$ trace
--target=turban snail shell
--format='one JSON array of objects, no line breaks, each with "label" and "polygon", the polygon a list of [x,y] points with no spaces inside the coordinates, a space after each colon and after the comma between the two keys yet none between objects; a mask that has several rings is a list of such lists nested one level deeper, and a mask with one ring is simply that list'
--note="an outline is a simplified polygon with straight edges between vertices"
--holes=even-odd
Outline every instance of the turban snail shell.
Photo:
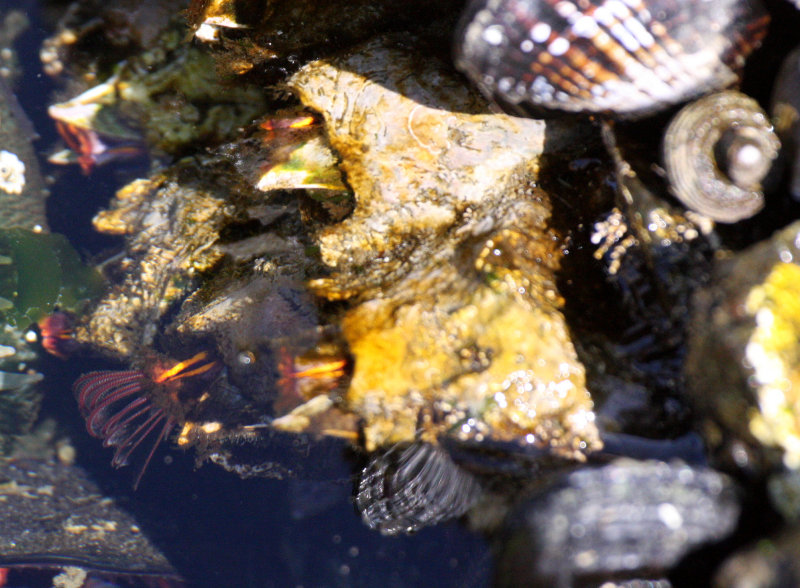
[{"label": "turban snail shell", "polygon": [[707,96],[686,106],[674,117],[666,131],[663,143],[664,162],[672,193],[689,208],[724,223],[732,223],[756,214],[765,204],[760,184],[769,171],[780,147],[780,143],[767,116],[755,100],[735,91],[726,91]]},{"label": "turban snail shell", "polygon": [[736,83],[744,60],[764,36],[769,18],[754,0],[476,0],[466,11],[457,37],[456,63],[485,93],[504,105],[525,112],[529,107],[578,112],[610,112],[623,117],[641,116]]}]

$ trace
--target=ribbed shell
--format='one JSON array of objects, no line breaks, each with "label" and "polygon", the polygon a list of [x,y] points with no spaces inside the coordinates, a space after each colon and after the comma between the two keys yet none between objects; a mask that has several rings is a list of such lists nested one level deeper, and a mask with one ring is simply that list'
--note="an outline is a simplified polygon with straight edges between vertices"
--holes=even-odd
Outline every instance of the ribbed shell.
[{"label": "ribbed shell", "polygon": [[768,18],[759,4],[746,0],[487,0],[474,1],[466,13],[457,39],[456,64],[489,95],[506,104],[525,110],[530,106],[577,112],[613,112],[622,116],[643,115],[735,83],[744,60],[765,34]]},{"label": "ribbed shell", "polygon": [[440,447],[425,443],[418,442],[403,448],[395,447],[382,454],[374,455],[361,473],[356,501],[356,505],[364,521],[370,528],[379,530],[385,535],[395,535],[399,533],[413,533],[427,526],[462,515],[474,504],[481,492],[480,486],[473,476],[455,464],[446,451]]},{"label": "ribbed shell", "polygon": [[709,95],[686,106],[674,117],[666,131],[663,144],[664,160],[671,192],[689,208],[721,222],[731,223],[755,215],[765,205],[761,182],[769,171],[780,147],[780,143],[767,116],[754,99],[735,91],[726,91]]}]

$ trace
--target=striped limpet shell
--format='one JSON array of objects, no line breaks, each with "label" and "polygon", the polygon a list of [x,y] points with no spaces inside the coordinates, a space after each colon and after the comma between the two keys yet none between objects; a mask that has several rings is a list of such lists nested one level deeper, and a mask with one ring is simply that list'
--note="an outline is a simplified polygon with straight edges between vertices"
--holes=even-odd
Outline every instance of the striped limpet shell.
[{"label": "striped limpet shell", "polygon": [[768,17],[756,0],[477,0],[465,12],[456,46],[456,63],[484,92],[503,104],[527,113],[531,107],[576,112],[605,112],[627,117],[644,115],[736,83],[743,62],[765,34]]}]

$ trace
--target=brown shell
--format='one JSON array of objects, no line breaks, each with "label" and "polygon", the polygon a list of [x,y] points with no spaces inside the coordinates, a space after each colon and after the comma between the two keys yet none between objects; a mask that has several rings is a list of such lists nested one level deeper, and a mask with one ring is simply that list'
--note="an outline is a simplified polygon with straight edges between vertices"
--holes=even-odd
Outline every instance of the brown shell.
[{"label": "brown shell", "polygon": [[515,106],[524,111],[530,106],[577,112],[612,112],[625,116],[645,114],[714,90],[727,87],[736,81],[744,60],[765,34],[768,18],[759,4],[746,0],[716,0],[712,2],[685,0],[483,0],[473,3],[465,15],[456,49],[456,64],[489,95],[508,105]]}]

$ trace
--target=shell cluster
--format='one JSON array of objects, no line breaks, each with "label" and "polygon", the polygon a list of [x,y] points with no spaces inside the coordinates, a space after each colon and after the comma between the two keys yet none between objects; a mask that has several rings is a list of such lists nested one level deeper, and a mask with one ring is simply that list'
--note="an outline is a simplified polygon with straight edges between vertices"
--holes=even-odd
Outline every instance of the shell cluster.
[{"label": "shell cluster", "polygon": [[575,112],[612,112],[626,117],[645,114],[734,83],[746,57],[763,37],[768,18],[756,2],[727,0],[713,2],[689,0],[662,0],[654,2],[639,0],[593,0],[589,1],[549,0],[483,0],[472,4],[463,21],[463,35],[456,48],[456,64],[489,95],[503,103],[516,106],[523,110],[531,106]]},{"label": "shell cluster", "polygon": [[[456,49],[457,65],[487,94],[503,106],[527,114],[551,110],[612,115],[619,118],[637,118],[737,84],[745,60],[765,35],[769,18],[756,0],[726,0],[719,2],[679,0],[486,0],[473,3],[464,17]],[[719,222],[732,223],[752,216],[764,207],[763,185],[781,146],[770,120],[755,101],[733,91],[724,91],[687,106],[674,119],[664,136],[663,157],[671,193],[689,208]],[[775,119],[789,129],[792,124],[791,92],[778,88],[780,114]],[[784,71],[778,78],[790,78]]]}]

